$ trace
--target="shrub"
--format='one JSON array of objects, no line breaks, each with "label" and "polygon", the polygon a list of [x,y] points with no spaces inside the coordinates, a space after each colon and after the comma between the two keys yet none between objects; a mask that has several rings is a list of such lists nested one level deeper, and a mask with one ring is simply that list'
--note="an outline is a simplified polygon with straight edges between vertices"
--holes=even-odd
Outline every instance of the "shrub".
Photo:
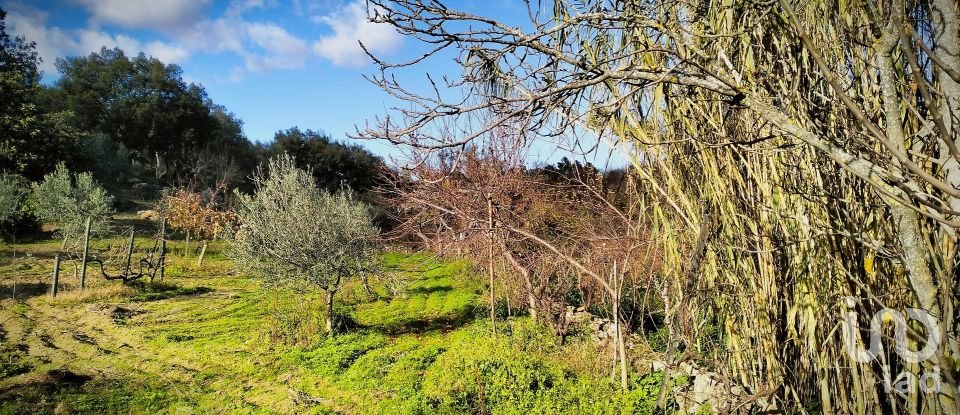
[{"label": "shrub", "polygon": [[33,184],[28,200],[28,209],[42,221],[54,224],[63,240],[63,247],[66,248],[68,242],[82,235],[87,218],[91,218],[91,232],[102,232],[106,230],[111,209],[112,197],[95,181],[90,173],[71,174],[63,163],[59,163],[54,172],[46,175],[42,182]]},{"label": "shrub", "polygon": [[189,251],[189,241],[191,233],[204,243],[198,259],[198,266],[202,265],[208,242],[224,235],[227,231],[231,223],[236,222],[236,215],[223,207],[221,194],[225,186],[220,187],[202,193],[186,188],[180,188],[171,193],[166,194],[159,203],[159,208],[169,227],[185,233],[186,239],[185,251]]},{"label": "shrub", "polygon": [[4,174],[0,176],[0,223],[5,223],[11,221],[19,214],[23,197],[18,181],[15,176]]},{"label": "shrub", "polygon": [[25,230],[36,230],[35,218],[24,210],[24,201],[26,194],[26,181],[21,176],[9,174],[0,174],[0,238],[13,237]]}]

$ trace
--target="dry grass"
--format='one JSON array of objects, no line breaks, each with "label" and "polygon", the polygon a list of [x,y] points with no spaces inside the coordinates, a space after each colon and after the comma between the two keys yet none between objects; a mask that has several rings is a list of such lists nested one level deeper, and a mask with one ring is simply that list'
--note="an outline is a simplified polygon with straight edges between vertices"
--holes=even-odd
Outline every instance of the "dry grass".
[{"label": "dry grass", "polygon": [[99,302],[111,300],[116,300],[131,296],[137,293],[136,289],[132,287],[118,282],[113,282],[86,288],[82,290],[78,289],[59,293],[55,298],[44,296],[31,300],[40,303],[53,305],[60,304],[64,305],[84,303]]}]

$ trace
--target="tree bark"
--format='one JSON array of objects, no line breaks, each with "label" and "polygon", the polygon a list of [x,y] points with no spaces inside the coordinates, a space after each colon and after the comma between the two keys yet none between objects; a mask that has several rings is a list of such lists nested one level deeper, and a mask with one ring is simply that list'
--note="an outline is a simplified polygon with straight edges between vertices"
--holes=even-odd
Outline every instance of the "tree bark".
[{"label": "tree bark", "polygon": [[490,313],[492,332],[495,337],[496,333],[495,288],[493,238],[493,210],[492,199],[489,195],[487,198],[488,222],[488,268],[490,291]]},{"label": "tree bark", "polygon": [[517,260],[510,250],[503,247],[504,251],[504,255],[521,276],[525,285],[527,301],[528,301],[528,311],[530,316],[533,321],[538,321],[537,303],[531,276],[531,271]]},{"label": "tree bark", "polygon": [[206,248],[207,250],[208,242],[204,241],[200,252],[198,257],[197,266],[200,267],[202,266],[205,254]]},{"label": "tree bark", "polygon": [[616,334],[616,346],[619,352],[620,366],[620,382],[622,390],[628,390],[629,386],[628,379],[627,356],[625,346],[624,335],[621,320],[619,316],[619,303],[621,299],[619,295],[614,299],[613,306],[613,315]]},{"label": "tree bark", "polygon": [[81,260],[80,271],[80,288],[84,290],[85,286],[86,268],[89,250],[89,241],[90,233],[91,219],[92,218],[88,217],[85,224],[84,238],[83,249]]},{"label": "tree bark", "polygon": [[[924,237],[921,232],[918,213],[910,207],[889,198],[884,198],[889,207],[897,229],[897,234],[903,253],[903,264],[908,274],[909,281],[921,308],[938,318],[943,318],[939,303],[939,291],[930,269]],[[900,36],[895,32],[886,34],[877,41],[878,63],[882,103],[885,122],[884,131],[900,152],[905,152],[905,136],[900,119],[900,98],[897,91],[895,70],[892,54]],[[909,201],[909,196],[897,189],[892,193]],[[890,161],[895,165],[900,165],[899,160],[893,156]]]},{"label": "tree bark", "polygon": [[[960,15],[954,0],[934,0],[931,4],[931,16],[933,25],[934,51],[943,63],[955,70],[960,71]],[[957,127],[960,127],[960,84],[949,75],[943,67],[935,66],[936,81],[943,97],[940,103],[940,111],[947,132],[955,144],[960,145],[960,132]],[[941,160],[945,160],[944,169],[949,183],[955,186],[960,186],[960,163],[950,154],[947,146],[941,146]],[[960,210],[960,198],[951,198],[951,205],[954,210]]]},{"label": "tree bark", "polygon": [[[931,4],[931,8],[935,54],[954,71],[960,71],[960,9],[954,0],[934,0]],[[946,68],[936,65],[934,69],[938,86],[943,95],[939,111],[943,117],[944,127],[955,145],[960,145],[960,83],[948,74]],[[951,297],[956,283],[950,276],[955,274],[957,243],[954,238],[952,246],[946,247],[947,255],[944,259],[944,269],[950,271],[943,279],[943,320],[947,326],[947,344],[954,359],[960,358],[960,345],[956,340],[957,334],[955,303]],[[940,157],[945,162],[943,167],[948,183],[960,188],[960,162],[950,154],[949,148],[942,146]],[[950,205],[953,210],[960,210],[960,198],[951,198]],[[943,229],[952,237],[956,238],[956,231],[952,229]]]},{"label": "tree bark", "polygon": [[[909,284],[913,290],[920,308],[936,318],[940,323],[941,338],[947,340],[949,322],[944,320],[940,289],[931,271],[931,259],[928,254],[928,247],[918,213],[910,207],[889,198],[884,198],[889,207],[894,220],[902,252],[903,265],[907,272]],[[901,125],[900,110],[901,99],[897,90],[895,66],[892,54],[900,38],[897,31],[902,23],[902,4],[896,4],[891,17],[891,24],[885,34],[879,38],[876,45],[878,56],[878,65],[886,134],[900,152],[905,152],[906,135]],[[932,408],[939,404],[943,409],[950,408],[955,411],[960,411],[960,404],[954,401],[955,392],[946,391],[938,396],[928,397],[927,401]],[[932,365],[937,366],[945,361],[947,347],[946,340],[937,352],[936,358]],[[894,194],[905,199],[910,197],[899,190]],[[912,365],[915,374],[921,372],[919,365]],[[891,161],[893,165],[900,165],[899,160],[893,156]],[[921,399],[915,392],[910,399]],[[948,379],[953,377],[945,373]]]},{"label": "tree bark", "polygon": [[334,296],[336,291],[332,290],[326,290],[326,314],[325,327],[327,331],[328,336],[333,336],[334,332],[334,312],[333,314],[334,306]]}]

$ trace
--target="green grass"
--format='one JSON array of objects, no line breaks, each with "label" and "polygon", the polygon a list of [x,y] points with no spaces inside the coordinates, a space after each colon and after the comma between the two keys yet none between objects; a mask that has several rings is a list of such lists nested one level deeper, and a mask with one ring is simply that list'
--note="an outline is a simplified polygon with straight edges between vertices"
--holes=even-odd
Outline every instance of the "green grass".
[{"label": "green grass", "polygon": [[[399,292],[388,290],[384,279],[374,279],[371,297],[357,280],[350,283],[336,301],[344,333],[328,339],[322,332],[322,297],[316,293],[299,294],[290,291],[261,289],[257,282],[237,274],[224,253],[224,243],[211,244],[204,267],[196,267],[195,258],[172,255],[164,282],[142,282],[125,287],[97,278],[90,279],[89,289],[81,293],[71,271],[62,273],[65,290],[55,301],[46,294],[53,252],[60,247],[56,240],[6,246],[0,250],[0,313],[3,346],[0,350],[0,413],[277,413],[432,414],[436,413],[559,414],[649,413],[659,381],[656,375],[635,378],[631,392],[623,392],[610,380],[608,355],[588,341],[573,339],[561,346],[548,330],[520,317],[503,322],[496,337],[492,336],[483,301],[484,284],[463,261],[442,261],[425,254],[386,253],[383,257],[383,269]],[[15,281],[20,288],[16,300],[8,295]],[[182,243],[171,243],[173,253],[182,252]]]}]

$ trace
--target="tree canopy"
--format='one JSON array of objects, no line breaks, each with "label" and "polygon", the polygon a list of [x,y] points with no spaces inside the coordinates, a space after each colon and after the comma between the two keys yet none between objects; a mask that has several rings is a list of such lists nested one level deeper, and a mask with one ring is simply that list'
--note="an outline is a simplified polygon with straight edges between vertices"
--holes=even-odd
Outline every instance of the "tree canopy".
[{"label": "tree canopy", "polygon": [[90,55],[57,59],[56,66],[61,75],[54,86],[52,107],[75,113],[77,126],[83,130],[105,134],[131,151],[133,157],[144,164],[153,165],[159,178],[169,170],[178,172],[193,163],[196,149],[202,148],[211,141],[222,122],[232,121],[214,118],[205,90],[201,86],[183,81],[181,69],[177,65],[166,64],[155,58],[141,54],[130,58],[121,49],[103,49]]},{"label": "tree canopy", "polygon": [[38,105],[37,98],[40,88],[40,72],[38,68],[40,61],[36,51],[36,44],[21,36],[11,37],[6,31],[5,22],[6,12],[0,8],[0,169],[23,175],[30,179],[39,179],[59,160],[58,155],[66,153],[65,149],[72,148],[70,141],[76,137],[66,124],[66,115],[58,113],[47,113]]},{"label": "tree canopy", "polygon": [[302,130],[296,127],[276,132],[273,142],[266,148],[266,157],[272,157],[288,154],[294,157],[298,167],[308,169],[312,172],[318,186],[330,192],[335,192],[344,188],[349,188],[359,192],[367,192],[375,187],[383,164],[382,160],[360,146],[346,144],[332,140],[329,136],[310,130]]}]

